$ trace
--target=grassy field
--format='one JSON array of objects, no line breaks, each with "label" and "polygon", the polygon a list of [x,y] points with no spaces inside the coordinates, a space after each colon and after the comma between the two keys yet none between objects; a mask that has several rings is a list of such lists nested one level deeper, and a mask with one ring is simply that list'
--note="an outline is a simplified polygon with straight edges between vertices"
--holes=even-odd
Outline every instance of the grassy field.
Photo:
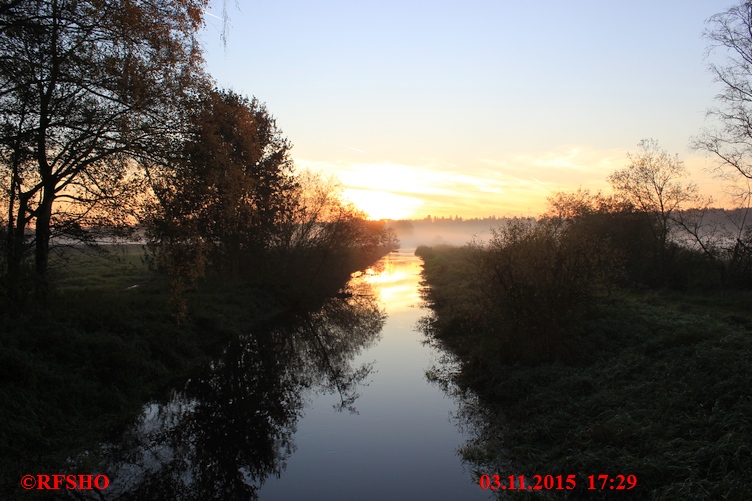
[{"label": "grassy field", "polygon": [[[248,331],[253,324],[281,313],[290,307],[290,285],[278,287],[240,281],[228,282],[218,279],[206,279],[199,290],[188,294],[189,315],[178,324],[170,313],[167,279],[149,270],[144,261],[141,246],[114,248],[107,256],[94,256],[69,249],[65,255],[66,266],[61,260],[52,264],[51,294],[47,305],[0,317],[0,452],[0,498],[6,499],[18,490],[19,479],[26,473],[64,473],[64,459],[116,434],[139,412],[142,405],[188,376],[190,372],[216,355],[229,340]],[[306,306],[314,301],[309,297]]]},{"label": "grassy field", "polygon": [[[457,374],[444,375],[443,383],[476,391],[487,413],[482,439],[469,442],[461,453],[482,473],[497,473],[501,475],[578,475],[578,489],[572,493],[552,492],[516,493],[521,499],[539,497],[673,499],[752,499],[752,350],[752,294],[724,291],[713,294],[693,294],[676,292],[621,290],[599,300],[578,325],[562,334],[571,338],[561,344],[577,351],[569,363],[516,364],[505,361],[503,347],[496,346],[495,331],[479,318],[473,322],[471,300],[479,290],[463,248],[435,248],[423,251],[426,298],[435,312],[426,329],[437,342],[458,356],[462,370]],[[587,475],[609,474],[636,475],[639,484],[633,491],[583,491]]]}]

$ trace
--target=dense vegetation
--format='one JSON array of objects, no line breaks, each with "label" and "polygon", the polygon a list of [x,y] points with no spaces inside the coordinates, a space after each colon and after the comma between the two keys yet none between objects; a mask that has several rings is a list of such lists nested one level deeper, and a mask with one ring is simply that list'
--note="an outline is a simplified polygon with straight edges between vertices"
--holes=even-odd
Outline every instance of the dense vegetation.
[{"label": "dense vegetation", "polygon": [[0,350],[0,472],[3,498],[16,488],[21,474],[62,470],[66,456],[78,448],[91,446],[132,418],[142,404],[176,378],[182,378],[230,340],[248,332],[251,325],[280,312],[315,307],[342,287],[352,272],[365,267],[396,245],[392,232],[341,200],[336,181],[294,169],[289,144],[266,107],[258,100],[216,87],[205,71],[196,35],[203,23],[206,0],[82,1],[43,0],[31,2],[3,2],[0,6]]},{"label": "dense vegetation", "polygon": [[[524,475],[529,482],[534,474],[577,475],[578,491],[518,496],[526,498],[567,497],[574,499],[627,497],[634,499],[748,499],[751,494],[749,441],[752,431],[747,417],[752,409],[748,390],[752,379],[752,318],[749,314],[750,294],[687,295],[658,290],[616,294],[611,300],[599,304],[579,320],[574,339],[569,339],[567,357],[576,356],[577,362],[527,364],[507,358],[508,350],[494,334],[473,329],[472,325],[454,323],[447,307],[436,309],[436,317],[426,322],[426,331],[439,345],[457,355],[460,370],[434,369],[429,375],[462,401],[470,391],[479,398],[482,418],[470,418],[479,434],[460,451],[478,474]],[[443,249],[424,250],[429,296],[456,294],[456,281],[450,277],[465,265],[460,250]],[[585,491],[588,474],[637,475],[638,486],[633,492],[603,493]],[[464,404],[469,410],[460,414],[478,415],[477,403],[469,398]],[[540,346],[543,353],[558,347]],[[468,279],[463,286],[474,286]]]},{"label": "dense vegetation", "polygon": [[[585,491],[588,474],[637,475],[636,497],[661,499],[718,498],[747,499],[751,494],[749,443],[752,429],[746,417],[752,409],[748,387],[752,381],[751,245],[749,226],[744,224],[746,209],[729,212],[681,208],[681,200],[697,200],[690,185],[673,184],[674,192],[664,186],[654,192],[657,203],[637,205],[635,195],[643,186],[655,187],[667,164],[656,160],[655,149],[634,157],[629,167],[611,178],[620,182],[638,168],[645,177],[627,189],[616,183],[613,197],[586,192],[558,193],[549,198],[549,211],[537,220],[512,219],[492,230],[490,240],[460,247],[419,247],[415,253],[424,260],[425,298],[435,313],[423,323],[428,336],[457,357],[460,371],[437,367],[429,375],[461,398],[473,389],[488,412],[482,435],[463,448],[463,456],[476,466],[478,474],[523,475],[578,475],[578,491],[557,493],[576,497],[610,497],[611,492]],[[709,213],[723,216],[710,223]],[[539,492],[521,497],[545,496]],[[667,175],[667,183],[678,180]]]},{"label": "dense vegetation", "polygon": [[[71,453],[92,446],[124,425],[146,401],[177,378],[182,378],[226,343],[248,333],[251,325],[279,312],[312,308],[337,292],[352,271],[365,266],[396,243],[383,223],[371,222],[339,198],[335,182],[293,169],[288,141],[262,102],[218,87],[204,71],[197,37],[208,0],[40,0],[0,2],[0,400],[0,495],[12,495],[22,473],[60,472]],[[488,440],[469,445],[464,454],[487,472],[514,474],[635,474],[639,480],[637,496],[750,498],[750,384],[752,380],[749,301],[752,284],[752,232],[748,221],[750,166],[749,6],[745,3],[716,17],[710,39],[737,52],[741,59],[711,68],[726,87],[716,114],[725,126],[699,137],[696,146],[718,156],[721,170],[736,178],[741,209],[725,214],[713,209],[684,178],[684,166],[651,141],[644,141],[628,167],[612,174],[613,197],[581,191],[553,195],[549,212],[536,221],[512,220],[495,229],[489,241],[462,248],[418,248],[426,264],[427,298],[437,313],[425,327],[463,362],[460,374],[435,372],[436,379],[476,390],[492,411]],[[113,254],[120,236],[144,243]]]}]

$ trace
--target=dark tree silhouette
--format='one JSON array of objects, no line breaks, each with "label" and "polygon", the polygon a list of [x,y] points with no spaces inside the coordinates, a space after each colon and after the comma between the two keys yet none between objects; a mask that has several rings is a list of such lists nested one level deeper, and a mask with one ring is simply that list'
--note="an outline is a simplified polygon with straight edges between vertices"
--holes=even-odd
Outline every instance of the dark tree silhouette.
[{"label": "dark tree silhouette", "polygon": [[635,154],[628,154],[630,165],[613,173],[607,178],[618,198],[634,207],[649,219],[654,237],[654,254],[662,274],[666,274],[667,260],[667,249],[673,221],[682,210],[699,202],[699,194],[697,186],[692,183],[685,183],[684,179],[688,177],[688,172],[677,156],[671,156],[659,146],[657,140],[647,139],[639,143],[639,151]]},{"label": "dark tree silhouette", "polygon": [[[0,166],[7,207],[7,270],[10,283],[18,287],[18,271],[27,251],[34,247],[35,270],[41,284],[45,283],[51,236],[60,234],[81,238],[92,225],[125,223],[128,212],[127,201],[134,201],[138,183],[133,182],[132,159],[162,153],[171,136],[179,132],[179,122],[174,113],[180,97],[203,78],[195,34],[201,25],[206,0],[106,0],[100,1],[36,0],[24,2],[4,2],[0,7]],[[27,237],[30,227],[35,232],[32,241]]]},{"label": "dark tree silhouette", "polygon": [[329,299],[319,311],[262,325],[228,345],[220,358],[188,381],[182,391],[175,393],[165,405],[153,405],[149,418],[127,433],[119,447],[104,447],[102,470],[110,472],[112,483],[107,492],[107,499],[175,499],[178,494],[180,499],[258,499],[258,489],[271,476],[281,476],[294,449],[294,435],[307,393],[312,391],[335,394],[340,398],[334,409],[354,411],[359,389],[366,384],[372,372],[372,363],[354,366],[353,359],[363,350],[378,340],[385,318],[369,285],[364,282],[346,298]]},{"label": "dark tree silhouette", "polygon": [[705,129],[693,142],[694,148],[707,151],[718,160],[716,168],[719,175],[732,183],[738,196],[742,199],[740,205],[747,207],[752,190],[752,123],[750,119],[752,112],[752,4],[748,1],[742,1],[737,5],[713,16],[707,22],[709,27],[703,35],[708,41],[708,55],[722,50],[727,56],[724,63],[710,63],[709,68],[721,86],[721,92],[716,96],[718,106],[709,110],[708,116],[717,120],[717,126]]},{"label": "dark tree silhouette", "polygon": [[165,166],[150,170],[151,187],[155,196],[146,221],[151,249],[155,255],[158,266],[170,273],[175,299],[201,275],[208,264],[215,269],[235,276],[245,274],[249,256],[263,254],[276,231],[282,212],[287,209],[288,193],[295,187],[292,161],[289,155],[290,145],[263,104],[230,91],[213,90],[195,100],[188,113],[188,129],[183,139],[181,154]]}]

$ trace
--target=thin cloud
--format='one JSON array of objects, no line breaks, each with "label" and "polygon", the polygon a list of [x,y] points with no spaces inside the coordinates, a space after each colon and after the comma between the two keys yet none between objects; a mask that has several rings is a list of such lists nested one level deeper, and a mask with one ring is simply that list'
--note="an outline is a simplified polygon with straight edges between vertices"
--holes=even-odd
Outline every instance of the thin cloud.
[{"label": "thin cloud", "polygon": [[[581,171],[562,171],[557,168],[546,168],[528,164],[525,169],[485,168],[474,165],[462,170],[460,166],[436,163],[413,165],[386,162],[372,163],[351,163],[342,161],[335,163],[313,162],[298,160],[298,164],[338,177],[346,191],[350,189],[354,200],[359,198],[363,204],[374,204],[377,197],[381,204],[390,203],[415,213],[409,217],[423,217],[428,214],[435,215],[459,215],[470,217],[536,214],[545,211],[546,201],[554,191],[575,189],[584,184],[599,188],[604,182],[609,169],[591,176],[583,176]],[[579,150],[575,152],[570,151],[565,160],[571,163],[583,152]],[[553,160],[552,155],[542,163],[559,166],[561,162]],[[385,194],[392,194],[399,198],[388,199]]]},{"label": "thin cloud", "polygon": [[344,148],[361,153],[366,153],[366,151],[356,148],[344,145],[334,142],[331,143],[335,145]]}]

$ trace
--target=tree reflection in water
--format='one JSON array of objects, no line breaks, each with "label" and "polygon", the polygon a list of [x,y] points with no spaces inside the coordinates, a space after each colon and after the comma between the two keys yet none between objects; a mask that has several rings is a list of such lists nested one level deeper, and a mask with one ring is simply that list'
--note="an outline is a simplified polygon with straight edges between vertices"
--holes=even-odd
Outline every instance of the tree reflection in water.
[{"label": "tree reflection in water", "polygon": [[462,362],[443,342],[434,335],[435,319],[431,313],[419,320],[418,327],[425,337],[424,343],[432,347],[438,355],[435,360],[425,372],[427,380],[436,385],[455,402],[457,410],[451,413],[451,419],[458,428],[461,434],[468,437],[467,442],[458,451],[467,468],[474,472],[474,482],[478,481],[481,474],[492,472],[515,471],[506,459],[505,450],[497,450],[491,455],[489,443],[499,444],[498,426],[493,424],[503,421],[500,416],[492,416],[488,408],[470,387],[472,383],[463,371]]},{"label": "tree reflection in water", "polygon": [[220,359],[212,363],[204,373],[189,380],[181,391],[174,392],[166,404],[151,404],[120,444],[105,447],[102,453],[106,459],[95,469],[108,474],[112,484],[97,499],[193,499],[257,499],[257,490],[270,475],[280,476],[294,448],[293,437],[307,391],[325,391],[338,394],[340,403],[334,408],[354,412],[358,386],[365,384],[373,364],[352,367],[351,362],[357,354],[377,341],[386,318],[368,284],[354,281],[339,297],[328,300],[318,312],[283,320],[256,330],[230,344]]}]

